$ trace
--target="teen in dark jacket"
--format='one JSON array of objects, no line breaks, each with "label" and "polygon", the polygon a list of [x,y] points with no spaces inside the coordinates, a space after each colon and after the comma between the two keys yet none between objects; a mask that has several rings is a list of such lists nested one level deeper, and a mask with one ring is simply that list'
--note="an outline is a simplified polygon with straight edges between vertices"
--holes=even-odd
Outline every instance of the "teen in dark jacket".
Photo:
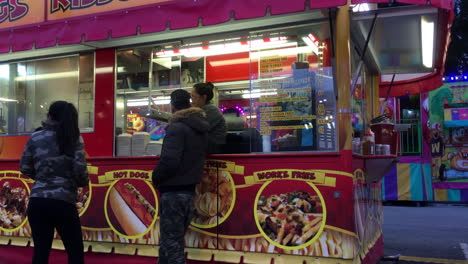
[{"label": "teen in dark jacket", "polygon": [[76,108],[70,103],[63,101],[56,101],[49,107],[48,118],[43,124],[43,129],[32,134],[27,143],[20,161],[20,171],[35,181],[32,187],[28,209],[28,216],[34,244],[33,264],[48,263],[49,254],[51,247],[55,229],[59,233],[68,255],[68,263],[84,264],[84,258],[81,225],[76,206],[78,188],[87,186],[89,181],[83,142],[78,126],[78,114]]},{"label": "teen in dark jacket", "polygon": [[171,102],[173,115],[166,132],[159,162],[153,172],[152,179],[154,184],[161,194],[160,229],[161,234],[158,264],[185,264],[184,241],[184,236],[193,216],[194,205],[195,185],[199,183],[202,175],[208,141],[207,134],[209,127],[202,109],[198,108],[190,108],[190,95],[187,91],[180,89],[171,93]]}]

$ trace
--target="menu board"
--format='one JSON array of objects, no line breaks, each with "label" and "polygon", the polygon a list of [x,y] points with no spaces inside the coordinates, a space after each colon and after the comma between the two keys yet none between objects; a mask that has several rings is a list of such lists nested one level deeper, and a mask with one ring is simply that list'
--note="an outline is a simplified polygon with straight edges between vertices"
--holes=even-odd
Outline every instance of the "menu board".
[{"label": "menu board", "polygon": [[318,69],[315,80],[316,94],[315,98],[316,104],[317,128],[317,150],[328,151],[336,150],[336,124],[335,120],[336,114],[336,99],[334,91],[333,72],[332,67],[324,67]]},{"label": "menu board", "polygon": [[324,70],[309,69],[309,63],[293,61],[287,57],[269,57],[260,59],[260,70],[259,79],[253,83],[252,94],[258,95],[258,101],[256,101],[257,113],[257,125],[263,138],[264,152],[277,151],[299,151],[322,150],[335,150],[335,99],[333,95],[333,81],[332,77],[327,76]]},{"label": "menu board", "polygon": [[260,66],[259,64],[260,72],[260,78],[265,79],[263,78],[276,77],[286,75],[291,71],[291,66],[296,60],[296,56],[290,56],[272,56],[262,57],[260,60]]}]

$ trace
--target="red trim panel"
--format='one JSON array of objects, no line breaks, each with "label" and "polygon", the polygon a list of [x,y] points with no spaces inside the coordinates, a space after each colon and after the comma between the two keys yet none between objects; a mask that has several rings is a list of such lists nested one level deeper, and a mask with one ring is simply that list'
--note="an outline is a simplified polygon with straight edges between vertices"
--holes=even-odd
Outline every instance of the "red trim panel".
[{"label": "red trim panel", "polygon": [[[392,85],[391,90],[389,96],[394,97],[402,96],[412,94],[418,94],[431,91],[436,89],[442,86],[443,82],[442,81],[442,73],[436,72],[426,76],[409,80],[404,81],[396,82]],[[390,82],[384,82],[380,84],[379,90],[380,89],[379,93],[382,98],[387,95],[388,90],[390,86]]]},{"label": "red trim panel", "polygon": [[95,54],[96,65],[95,84],[95,108],[94,133],[83,133],[87,154],[92,157],[106,157],[113,155],[114,115],[114,85],[115,79],[114,75],[115,59],[115,49],[105,49],[101,50],[97,50]]}]

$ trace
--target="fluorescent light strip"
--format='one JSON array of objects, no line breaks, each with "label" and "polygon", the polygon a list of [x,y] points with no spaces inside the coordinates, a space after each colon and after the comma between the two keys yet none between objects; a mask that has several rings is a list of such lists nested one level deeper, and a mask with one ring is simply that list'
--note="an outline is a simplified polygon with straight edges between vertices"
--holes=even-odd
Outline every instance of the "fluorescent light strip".
[{"label": "fluorescent light strip", "polygon": [[95,73],[98,74],[110,73],[112,72],[114,68],[112,67],[99,67],[101,68],[96,68]]},{"label": "fluorescent light strip", "polygon": [[280,56],[295,55],[299,53],[310,53],[311,51],[310,47],[306,46],[302,47],[299,47],[282,49],[274,50],[263,51],[253,52],[251,54],[251,58],[257,58],[275,56]]},{"label": "fluorescent light strip", "polygon": [[[148,100],[147,98],[145,99],[132,99],[127,101],[127,106],[133,107],[138,106],[147,106],[148,104]],[[170,104],[170,97],[168,96],[161,96],[163,97],[159,97],[153,98],[153,101],[158,105],[165,105]]]},{"label": "fluorescent light strip", "polygon": [[270,49],[286,47],[297,46],[297,42],[287,42],[287,39],[283,37],[279,37],[277,38],[273,38],[266,42],[263,40],[258,40],[250,42],[248,41],[245,42],[246,44],[240,42],[223,44],[219,44],[202,47],[183,48],[178,50],[169,50],[157,52],[155,54],[156,57],[171,57],[176,56],[195,57],[210,56],[228,54],[244,52],[248,52],[252,50]]},{"label": "fluorescent light strip", "polygon": [[428,68],[432,68],[433,66],[434,42],[434,22],[430,22],[423,18],[421,18],[421,33],[422,55],[422,62],[424,66]]},{"label": "fluorescent light strip", "polygon": [[303,41],[307,44],[314,53],[318,55],[319,53],[319,42],[315,36],[311,34],[308,34],[308,36],[302,37]]},{"label": "fluorescent light strip", "polygon": [[44,74],[30,75],[26,76],[18,77],[15,78],[15,81],[29,81],[38,80],[53,79],[66,78],[78,76],[78,71],[71,71],[67,72],[53,73]]},{"label": "fluorescent light strip", "polygon": [[[128,101],[127,106],[131,107],[142,106],[146,106],[148,105],[148,101],[141,101],[139,102],[129,102]],[[170,100],[156,100],[154,101],[156,105],[165,105],[170,104]]]},{"label": "fluorescent light strip", "polygon": [[18,100],[11,99],[5,98],[0,98],[0,102],[18,102]]},{"label": "fluorescent light strip", "polygon": [[[148,102],[148,98],[143,98],[139,99],[132,99],[126,100],[129,102],[137,102],[144,101]],[[170,99],[170,96],[158,96],[154,98],[152,99],[154,100],[165,100]]]},{"label": "fluorescent light strip", "polygon": [[10,74],[9,65],[7,64],[3,64],[5,65],[0,65],[0,79],[9,79]]},{"label": "fluorescent light strip", "polygon": [[257,98],[262,97],[260,96],[277,95],[277,92],[264,92],[262,93],[254,92],[252,93],[246,93],[242,94],[242,98],[246,99]]},{"label": "fluorescent light strip", "polygon": [[212,61],[208,63],[213,67],[215,67],[229,65],[247,64],[251,62],[252,61],[248,58],[245,58],[241,59],[234,59],[230,60],[216,61]]},{"label": "fluorescent light strip", "polygon": [[231,54],[235,53],[248,52],[252,50],[263,49],[268,49],[281,48],[286,47],[297,46],[297,42],[291,42],[287,43],[276,43],[272,45],[265,45],[257,48],[253,47],[246,46],[242,46],[230,48],[217,48],[213,50],[204,50],[200,48],[196,48],[198,49],[192,53],[192,51],[189,51],[189,53],[184,53],[183,56],[188,57],[214,56],[216,55]]},{"label": "fluorescent light strip", "polygon": [[353,12],[363,12],[370,11],[370,5],[365,3],[363,4],[358,4],[353,6],[352,9]]}]

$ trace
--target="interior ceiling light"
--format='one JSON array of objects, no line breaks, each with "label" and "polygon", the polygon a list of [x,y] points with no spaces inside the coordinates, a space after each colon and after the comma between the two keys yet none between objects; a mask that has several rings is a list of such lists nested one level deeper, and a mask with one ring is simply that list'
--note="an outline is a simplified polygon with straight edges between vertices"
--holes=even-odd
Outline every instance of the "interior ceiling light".
[{"label": "interior ceiling light", "polygon": [[[131,107],[144,106],[148,106],[149,102],[148,98],[144,98],[142,99],[131,99],[127,101],[127,106]],[[168,96],[161,96],[163,97],[159,97],[153,98],[153,102],[157,105],[165,105],[170,104],[170,97]]]},{"label": "interior ceiling light", "polygon": [[78,71],[70,71],[68,72],[50,73],[42,74],[30,75],[18,77],[15,78],[15,81],[29,81],[40,80],[53,79],[66,78],[73,77],[77,77],[79,73]]},{"label": "interior ceiling light", "polygon": [[11,99],[5,98],[0,98],[0,102],[18,102],[18,100]]},{"label": "interior ceiling light", "polygon": [[210,56],[235,53],[246,52],[253,50],[271,49],[278,48],[286,47],[297,46],[297,42],[289,42],[287,37],[274,37],[272,38],[262,39],[258,40],[233,42],[216,44],[205,46],[191,47],[179,49],[166,50],[155,52],[155,57],[171,57],[176,56],[195,57]]},{"label": "interior ceiling light", "polygon": [[282,56],[295,55],[301,53],[310,53],[310,47],[306,46],[301,47],[288,48],[280,49],[276,49],[263,51],[251,52],[251,58],[254,59],[265,57]]},{"label": "interior ceiling light", "polygon": [[355,12],[363,12],[370,11],[370,5],[366,3],[362,4],[358,4],[353,6],[352,11]]},{"label": "interior ceiling light", "polygon": [[258,97],[264,96],[277,95],[277,92],[253,92],[251,93],[244,93],[242,94],[242,98],[247,99],[256,98],[260,98]]},{"label": "interior ceiling light", "polygon": [[320,43],[318,39],[311,33],[304,37],[302,37],[302,39],[310,48],[314,53],[318,55],[319,53],[319,49]]}]

